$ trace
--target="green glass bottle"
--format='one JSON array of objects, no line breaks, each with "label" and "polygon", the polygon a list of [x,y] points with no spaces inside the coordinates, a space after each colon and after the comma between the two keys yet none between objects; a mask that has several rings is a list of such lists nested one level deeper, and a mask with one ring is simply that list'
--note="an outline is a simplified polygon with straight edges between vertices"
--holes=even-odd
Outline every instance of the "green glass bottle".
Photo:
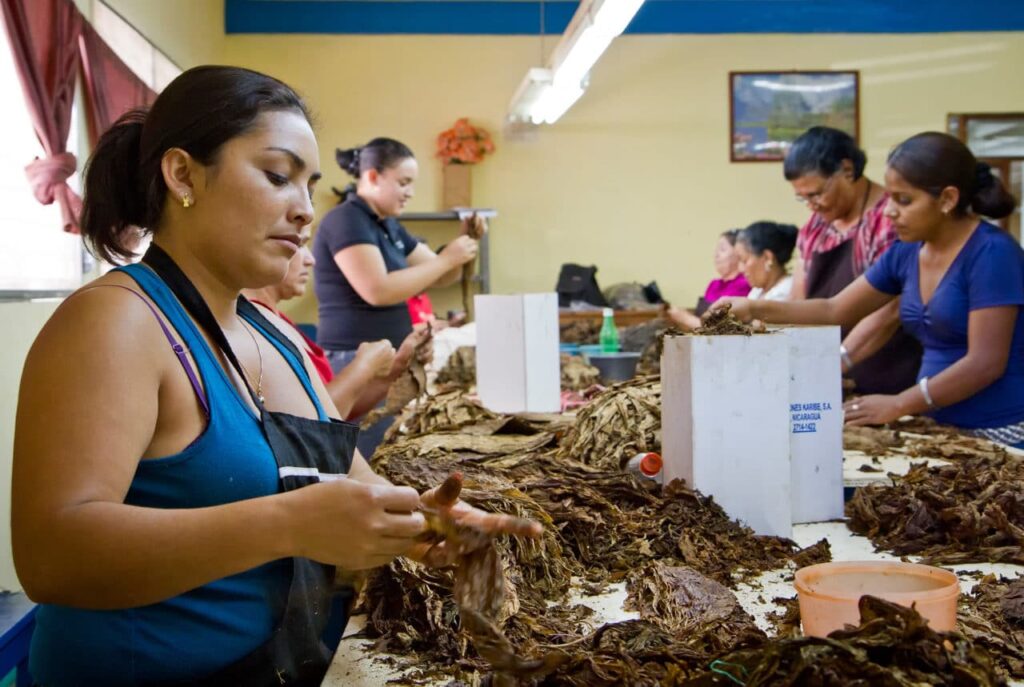
[{"label": "green glass bottle", "polygon": [[619,351],[620,345],[618,331],[614,322],[614,311],[610,308],[603,308],[603,322],[599,336],[599,341],[602,353],[614,353]]}]

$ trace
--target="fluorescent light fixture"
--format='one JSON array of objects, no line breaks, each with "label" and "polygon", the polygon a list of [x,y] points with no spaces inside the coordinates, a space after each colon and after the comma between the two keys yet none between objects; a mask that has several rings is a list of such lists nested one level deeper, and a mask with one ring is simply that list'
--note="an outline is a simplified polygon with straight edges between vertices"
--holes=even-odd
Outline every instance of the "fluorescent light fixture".
[{"label": "fluorescent light fixture", "polygon": [[523,122],[540,123],[533,118],[541,107],[541,103],[550,89],[552,78],[551,70],[544,68],[530,68],[509,103],[508,119],[513,122]]},{"label": "fluorescent light fixture", "polygon": [[554,50],[547,69],[531,68],[514,95],[509,108],[509,120],[518,122],[529,121],[535,124],[556,122],[586,90],[590,70],[613,40],[624,31],[642,4],[644,0],[582,0],[562,38]]},{"label": "fluorescent light fixture", "polygon": [[556,122],[582,95],[585,89],[581,84],[558,87],[554,86],[547,88],[542,98],[534,109],[531,115],[531,121],[535,124],[545,123],[550,124]]}]

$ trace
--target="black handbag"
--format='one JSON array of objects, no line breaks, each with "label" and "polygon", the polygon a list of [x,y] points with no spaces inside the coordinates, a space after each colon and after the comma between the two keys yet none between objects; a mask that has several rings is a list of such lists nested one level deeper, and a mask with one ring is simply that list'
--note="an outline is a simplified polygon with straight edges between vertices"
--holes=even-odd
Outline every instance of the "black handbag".
[{"label": "black handbag", "polygon": [[608,304],[598,285],[596,278],[597,266],[584,266],[571,263],[566,263],[561,266],[556,287],[560,307],[569,307],[574,302],[583,302],[606,308]]}]

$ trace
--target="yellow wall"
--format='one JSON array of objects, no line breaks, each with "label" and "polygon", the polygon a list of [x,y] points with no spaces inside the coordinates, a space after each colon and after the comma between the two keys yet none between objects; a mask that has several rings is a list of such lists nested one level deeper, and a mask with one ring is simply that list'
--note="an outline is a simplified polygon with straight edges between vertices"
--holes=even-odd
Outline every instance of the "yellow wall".
[{"label": "yellow wall", "polygon": [[110,7],[149,39],[179,66],[183,69],[201,64],[215,64],[221,62],[220,52],[224,37],[224,9],[222,0],[86,0],[93,3],[102,2]]},{"label": "yellow wall", "polygon": [[[710,255],[716,234],[725,229],[765,218],[800,222],[805,215],[782,178],[779,163],[729,164],[727,72],[746,69],[861,68],[861,115],[862,139],[871,160],[869,173],[879,179],[885,152],[903,137],[927,129],[942,129],[948,111],[1024,110],[1024,89],[1017,70],[1024,61],[1024,33],[911,36],[628,36],[617,41],[593,72],[590,89],[564,119],[523,142],[499,138],[497,154],[474,169],[474,202],[499,209],[492,236],[493,288],[498,291],[546,290],[553,287],[559,265],[567,261],[598,264],[600,284],[656,278],[667,298],[691,304],[711,276]],[[322,160],[328,184],[345,181],[332,160],[334,146],[357,144],[374,135],[390,135],[408,142],[420,155],[423,173],[413,210],[438,208],[440,166],[431,156],[434,135],[462,114],[499,133],[509,97],[539,51],[537,38],[451,37],[233,36],[225,39],[225,60],[271,72],[302,90],[319,113]],[[321,209],[331,205],[321,192]]]},{"label": "yellow wall", "polygon": [[[762,218],[801,222],[806,212],[794,202],[778,163],[731,164],[728,160],[728,74],[729,70],[861,69],[861,136],[869,156],[869,175],[880,178],[885,151],[904,137],[925,129],[944,129],[946,112],[1024,110],[1024,86],[1016,72],[1024,61],[1024,33],[913,35],[822,35],[628,36],[618,39],[593,71],[590,89],[562,120],[522,141],[503,136],[502,122],[509,98],[528,67],[539,64],[540,40],[534,37],[253,35],[221,37],[217,46],[206,27],[203,51],[224,61],[269,72],[301,90],[317,112],[324,178],[316,201],[321,214],[335,204],[329,188],[348,181],[332,160],[334,147],[356,145],[377,134],[397,137],[418,151],[422,175],[411,211],[436,210],[440,203],[440,164],[432,158],[434,136],[461,115],[495,132],[499,152],[474,169],[474,202],[499,209],[492,233],[492,286],[498,292],[552,289],[561,262],[597,263],[600,283],[656,279],[669,300],[692,303],[712,275],[710,255],[718,232]],[[167,3],[122,0],[112,3],[184,65],[195,63],[185,53],[195,37],[169,22]],[[310,297],[291,309],[301,320],[315,320],[315,305]]]}]

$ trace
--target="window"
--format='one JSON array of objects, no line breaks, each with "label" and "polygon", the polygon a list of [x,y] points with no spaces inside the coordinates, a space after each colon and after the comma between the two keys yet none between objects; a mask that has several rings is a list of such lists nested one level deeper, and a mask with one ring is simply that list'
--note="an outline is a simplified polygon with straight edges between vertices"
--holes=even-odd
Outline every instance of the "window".
[{"label": "window", "polygon": [[[10,106],[4,108],[0,125],[0,244],[0,298],[16,298],[71,291],[81,285],[83,250],[81,237],[63,232],[60,208],[56,203],[45,207],[35,199],[25,173],[25,165],[44,154],[30,119],[5,28],[0,25],[0,91]],[[78,155],[78,112],[73,113],[68,148],[69,152]],[[78,191],[78,174],[68,179],[71,187]]]}]

